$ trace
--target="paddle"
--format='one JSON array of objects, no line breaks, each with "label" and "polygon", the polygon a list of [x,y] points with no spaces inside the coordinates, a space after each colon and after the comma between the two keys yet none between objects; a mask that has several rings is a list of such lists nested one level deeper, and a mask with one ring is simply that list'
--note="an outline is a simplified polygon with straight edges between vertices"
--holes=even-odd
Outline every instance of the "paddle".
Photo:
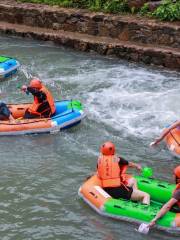
[{"label": "paddle", "polygon": [[150,143],[149,146],[151,147],[155,147],[155,141],[154,141]]},{"label": "paddle", "polygon": [[147,224],[144,223],[140,224],[139,228],[137,230],[138,232],[144,234],[148,234],[149,230],[150,229],[148,224]]}]

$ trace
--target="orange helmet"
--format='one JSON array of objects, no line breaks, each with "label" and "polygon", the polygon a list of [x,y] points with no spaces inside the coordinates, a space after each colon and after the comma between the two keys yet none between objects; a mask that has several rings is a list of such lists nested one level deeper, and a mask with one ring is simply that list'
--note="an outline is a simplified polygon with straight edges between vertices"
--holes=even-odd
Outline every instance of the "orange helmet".
[{"label": "orange helmet", "polygon": [[174,173],[177,178],[180,178],[180,165],[178,166],[174,169]]},{"label": "orange helmet", "polygon": [[102,155],[114,155],[115,153],[115,145],[111,142],[105,142],[100,148],[100,153],[101,151]]},{"label": "orange helmet", "polygon": [[42,84],[40,80],[41,79],[35,78],[33,78],[30,82],[29,86],[34,88],[41,89],[42,88]]}]

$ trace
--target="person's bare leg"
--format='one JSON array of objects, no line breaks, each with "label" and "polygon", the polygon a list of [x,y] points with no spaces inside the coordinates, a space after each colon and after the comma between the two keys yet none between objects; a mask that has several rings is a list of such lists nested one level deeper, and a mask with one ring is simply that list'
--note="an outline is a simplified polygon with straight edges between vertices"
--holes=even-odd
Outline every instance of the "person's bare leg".
[{"label": "person's bare leg", "polygon": [[150,203],[150,196],[149,194],[139,190],[135,189],[134,188],[131,196],[131,199],[135,201],[140,201],[144,204],[149,205]]},{"label": "person's bare leg", "polygon": [[137,190],[138,189],[137,184],[137,182],[135,178],[131,177],[132,178],[128,179],[128,183],[127,186],[130,187],[131,187],[135,190]]}]

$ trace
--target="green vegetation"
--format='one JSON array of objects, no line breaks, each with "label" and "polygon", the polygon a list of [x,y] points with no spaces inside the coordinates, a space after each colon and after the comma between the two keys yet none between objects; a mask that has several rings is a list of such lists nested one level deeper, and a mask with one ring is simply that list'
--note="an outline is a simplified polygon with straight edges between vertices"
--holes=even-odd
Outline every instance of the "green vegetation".
[{"label": "green vegetation", "polygon": [[149,4],[147,3],[145,3],[143,7],[140,9],[139,14],[143,16],[146,16],[150,14]]},{"label": "green vegetation", "polygon": [[110,1],[105,1],[104,5],[103,6],[103,10],[106,12],[113,13],[128,12],[130,11],[130,8],[129,8],[126,0],[108,0]]},{"label": "green vegetation", "polygon": [[38,3],[42,3],[52,5],[57,5],[61,7],[62,7],[85,8],[94,11],[100,11],[108,13],[138,13],[145,16],[159,18],[157,19],[171,21],[180,20],[180,0],[163,0],[161,5],[153,12],[150,12],[149,7],[150,6],[146,3],[140,10],[133,8],[130,9],[128,5],[127,0],[20,0],[18,1],[25,2]]},{"label": "green vegetation", "polygon": [[127,3],[127,0],[20,0],[18,1],[25,2],[38,3],[42,3],[52,5],[57,5],[63,7],[86,8],[94,11],[100,11],[112,13],[129,12],[130,10]]},{"label": "green vegetation", "polygon": [[171,21],[180,20],[180,0],[178,0],[175,2],[174,2],[171,0],[164,0],[160,6],[152,13],[152,17],[153,16],[160,19],[161,20],[166,20]]}]

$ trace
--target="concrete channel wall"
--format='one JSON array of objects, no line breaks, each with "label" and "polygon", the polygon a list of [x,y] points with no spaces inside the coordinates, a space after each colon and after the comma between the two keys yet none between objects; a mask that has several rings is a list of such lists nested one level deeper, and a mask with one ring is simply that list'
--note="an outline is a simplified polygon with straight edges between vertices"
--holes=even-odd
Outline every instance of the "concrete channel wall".
[{"label": "concrete channel wall", "polygon": [[167,23],[154,20],[131,16],[123,16],[89,12],[86,10],[60,8],[56,6],[53,7],[45,5],[33,4],[22,4],[12,0],[0,0],[0,31],[5,33],[45,40],[50,40],[63,45],[75,48],[82,51],[95,51],[101,54],[114,56],[132,61],[141,62],[148,64],[158,65],[174,69],[180,70],[180,22],[172,23]]}]

